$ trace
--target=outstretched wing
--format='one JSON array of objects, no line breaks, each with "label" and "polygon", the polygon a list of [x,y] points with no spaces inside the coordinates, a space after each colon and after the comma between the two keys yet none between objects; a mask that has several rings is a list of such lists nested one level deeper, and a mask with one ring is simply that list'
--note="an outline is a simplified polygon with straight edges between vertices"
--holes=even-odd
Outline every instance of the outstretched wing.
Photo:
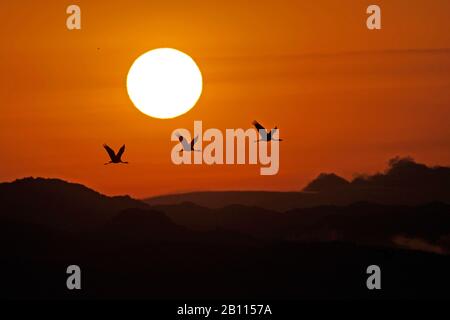
[{"label": "outstretched wing", "polygon": [[259,123],[258,123],[255,119],[252,123],[258,131],[258,132],[263,140],[264,139],[267,137],[267,132],[265,128]]},{"label": "outstretched wing", "polygon": [[114,160],[116,156],[115,153],[108,145],[104,144],[103,146],[107,152],[109,156],[112,161]]},{"label": "outstretched wing", "polygon": [[123,154],[125,150],[125,143],[119,150],[117,154],[117,158],[120,159],[121,159],[121,157]]},{"label": "outstretched wing", "polygon": [[266,129],[259,123],[258,123],[255,119],[252,123],[258,131],[262,129],[262,130],[266,131]]},{"label": "outstretched wing", "polygon": [[198,140],[198,136],[197,136],[193,139],[192,139],[191,143],[191,147],[192,149]]},{"label": "outstretched wing", "polygon": [[176,134],[176,135],[179,139],[181,144],[182,144],[184,150],[188,151],[189,149],[190,151],[190,145],[184,137],[177,133]]}]

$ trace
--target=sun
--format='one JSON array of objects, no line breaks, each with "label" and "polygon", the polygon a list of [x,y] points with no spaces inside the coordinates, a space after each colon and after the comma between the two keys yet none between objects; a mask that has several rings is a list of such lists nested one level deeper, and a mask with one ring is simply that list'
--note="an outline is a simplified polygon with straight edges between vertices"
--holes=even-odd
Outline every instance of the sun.
[{"label": "sun", "polygon": [[184,53],[175,49],[169,48],[159,48],[147,52],[138,57],[132,65],[128,73],[127,80],[127,89],[129,97],[133,103],[142,113],[155,118],[165,119],[177,117],[187,112],[194,107],[200,97],[202,90],[202,75],[197,65],[191,57]]}]

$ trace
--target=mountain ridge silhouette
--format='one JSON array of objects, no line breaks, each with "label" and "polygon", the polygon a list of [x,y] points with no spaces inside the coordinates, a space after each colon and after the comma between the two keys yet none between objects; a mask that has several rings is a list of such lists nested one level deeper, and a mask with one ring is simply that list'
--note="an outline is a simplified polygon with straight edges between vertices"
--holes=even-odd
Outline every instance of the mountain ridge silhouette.
[{"label": "mountain ridge silhouette", "polygon": [[450,203],[450,167],[439,166],[431,167],[424,164],[418,163],[409,157],[397,157],[389,160],[387,169],[383,172],[370,175],[360,175],[349,181],[333,173],[321,173],[301,190],[289,192],[269,191],[203,191],[177,194],[163,195],[145,199],[144,201],[151,206],[177,204],[184,202],[191,202],[207,208],[219,208],[234,204],[239,204],[249,206],[256,206],[267,209],[281,212],[298,208],[303,208],[324,205],[347,205],[357,202],[365,201],[376,203],[394,205],[398,204],[409,205],[418,205],[435,201]]},{"label": "mountain ridge silhouette", "polygon": [[67,182],[61,179],[47,178],[29,178],[18,179],[12,182],[0,183],[0,218],[38,224],[53,226],[70,230],[82,228],[89,228],[105,221],[124,209],[133,208],[149,208],[146,204],[127,196],[121,196],[109,197],[80,184]]},{"label": "mountain ridge silhouette", "polygon": [[[10,299],[37,298],[41,299],[152,298],[179,299],[189,297],[208,298],[298,299],[303,298],[354,298],[443,297],[448,296],[450,257],[450,204],[436,201],[418,205],[378,204],[363,200],[346,205],[323,205],[280,211],[239,204],[232,204],[213,209],[190,202],[178,204],[152,206],[129,197],[108,197],[86,187],[56,179],[29,178],[0,184],[0,273],[7,275],[2,283],[1,297]],[[366,267],[375,262],[383,267],[383,281],[388,284],[379,296],[368,292],[364,287]],[[70,293],[65,286],[65,269],[72,264],[80,265],[83,271],[83,291]]]}]

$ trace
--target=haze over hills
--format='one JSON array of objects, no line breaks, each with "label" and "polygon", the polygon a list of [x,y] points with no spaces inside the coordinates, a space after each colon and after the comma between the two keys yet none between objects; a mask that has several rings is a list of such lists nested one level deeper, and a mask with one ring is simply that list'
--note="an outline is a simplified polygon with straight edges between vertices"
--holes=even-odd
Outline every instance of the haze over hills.
[{"label": "haze over hills", "polygon": [[450,204],[450,167],[432,167],[418,163],[410,158],[394,158],[389,161],[389,165],[385,172],[372,175],[359,176],[350,181],[331,173],[322,173],[301,191],[297,192],[240,191],[217,191],[195,192],[154,197],[144,200],[150,205],[163,205],[178,204],[186,202],[191,202],[203,207],[214,208],[219,208],[235,204],[247,206],[254,206],[282,212],[287,210],[324,205],[347,205],[357,202],[366,201],[380,204],[409,205],[417,205],[429,202],[438,201]]},{"label": "haze over hills", "polygon": [[[166,239],[197,238],[196,233],[213,233],[218,230],[266,241],[339,241],[400,247],[434,252],[444,254],[450,251],[450,204],[445,203],[448,181],[448,168],[431,168],[416,163],[409,159],[394,159],[386,173],[355,179],[349,182],[332,174],[321,175],[306,187],[305,192],[293,193],[273,193],[282,204],[294,205],[292,199],[303,200],[297,208],[281,212],[266,207],[267,193],[234,192],[227,202],[239,197],[243,202],[262,200],[255,206],[233,204],[218,208],[208,208],[189,202],[166,205],[150,205],[126,196],[118,197],[108,197],[79,184],[68,183],[57,179],[27,178],[0,184],[0,220],[29,225],[40,225],[51,230],[65,230],[74,232],[94,230],[117,234],[120,238],[135,237]],[[419,205],[400,204],[407,198],[400,197],[399,204],[378,204],[368,201],[350,202],[355,199],[359,200],[388,199],[394,203],[393,194],[414,194],[420,192],[428,194],[414,197],[413,203],[420,201]],[[426,182],[429,188],[424,188],[418,181]],[[338,205],[320,204],[338,201]],[[318,201],[320,205],[314,205],[314,201]]]},{"label": "haze over hills", "polygon": [[389,205],[377,205],[364,202],[345,206],[321,206],[310,208],[303,208],[292,210],[282,213],[259,208],[234,205],[216,209],[204,208],[191,203],[185,203],[178,205],[156,206],[151,208],[157,211],[163,212],[176,223],[192,230],[205,231],[212,231],[218,228],[252,236],[257,239],[297,242],[336,241],[399,247],[445,254],[450,253],[450,205],[442,203],[431,203],[419,206]]},{"label": "haze over hills", "polygon": [[[282,212],[266,208],[236,204],[213,209],[190,203],[151,206],[143,202],[126,197],[108,197],[86,187],[56,179],[28,178],[0,184],[0,273],[9,275],[2,284],[0,297],[17,298],[179,298],[313,298],[441,297],[448,296],[450,256],[450,204],[436,201],[417,205],[376,204],[365,201],[344,205],[323,205],[292,209]],[[316,196],[322,201],[336,200],[339,194],[347,201],[371,195],[388,200],[387,190],[397,194],[426,194],[419,201],[445,199],[448,180],[448,168],[430,168],[405,159],[391,162],[391,168],[384,174],[347,181],[333,175],[323,175],[309,184],[301,195]],[[387,284],[380,296],[372,295],[365,289],[365,268],[372,263],[380,264],[387,272],[382,275]],[[81,266],[86,277],[83,290],[75,294],[65,290],[65,267],[75,263]],[[289,203],[297,193],[276,193],[279,201]],[[267,193],[253,193],[251,201],[261,200],[257,205],[266,204]],[[238,197],[248,202],[248,193],[235,192]]]}]

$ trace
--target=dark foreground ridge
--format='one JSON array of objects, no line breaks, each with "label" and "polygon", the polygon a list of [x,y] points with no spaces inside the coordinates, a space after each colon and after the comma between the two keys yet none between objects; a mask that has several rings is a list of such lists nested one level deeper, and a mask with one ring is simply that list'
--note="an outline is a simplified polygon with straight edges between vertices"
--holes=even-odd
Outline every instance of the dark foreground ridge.
[{"label": "dark foreground ridge", "polygon": [[[212,209],[189,203],[153,206],[127,197],[107,197],[83,186],[54,179],[26,179],[0,184],[0,272],[4,275],[0,291],[0,297],[10,299],[33,298],[53,298],[72,299],[87,298],[228,299],[381,298],[449,298],[450,274],[450,205],[443,202],[429,202],[411,205],[399,204],[376,204],[366,201],[343,205],[325,205],[281,211],[238,204]],[[400,186],[405,184],[401,178],[404,163],[393,163],[390,171],[376,178],[364,178],[364,184],[387,185],[386,179]],[[361,182],[345,182],[335,177],[327,178],[322,176],[318,182],[309,185],[316,190],[343,190]],[[75,264],[82,268],[82,291],[69,291],[66,287],[66,267]],[[382,269],[382,291],[368,291],[366,268],[374,263]],[[421,168],[416,168],[436,186],[444,187],[448,178],[436,179],[434,169],[446,178],[446,169]]]}]

